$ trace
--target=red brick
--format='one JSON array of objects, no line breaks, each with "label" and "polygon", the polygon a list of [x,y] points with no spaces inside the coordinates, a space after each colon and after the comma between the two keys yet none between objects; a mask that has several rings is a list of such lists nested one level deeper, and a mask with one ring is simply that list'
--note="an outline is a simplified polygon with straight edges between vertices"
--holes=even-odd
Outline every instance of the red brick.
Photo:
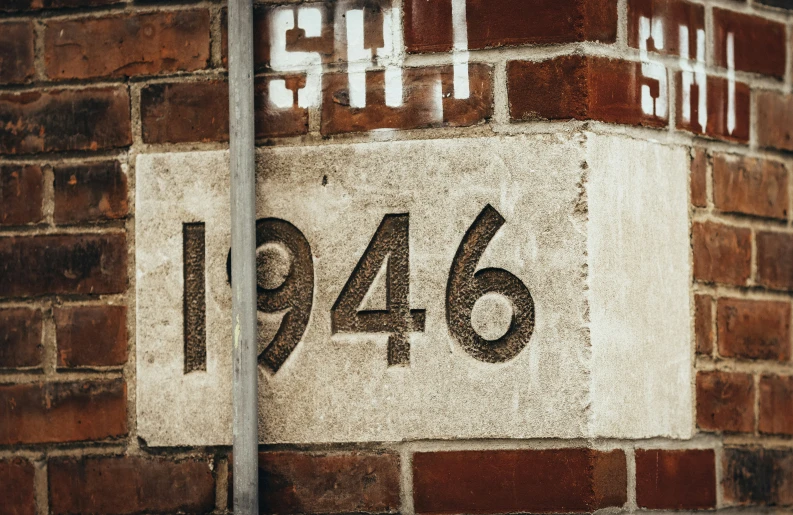
[{"label": "red brick", "polygon": [[447,52],[452,50],[453,45],[452,8],[452,0],[404,0],[404,42],[408,52]]},{"label": "red brick", "polygon": [[791,307],[789,302],[762,301],[720,298],[717,305],[718,342],[720,355],[727,357],[734,357],[746,359],[767,359],[785,361],[790,360],[791,348],[790,327]]},{"label": "red brick", "polygon": [[55,9],[85,7],[110,5],[122,2],[124,0],[3,0],[0,4],[0,11],[22,11],[46,9]]},{"label": "red brick", "polygon": [[127,177],[118,161],[103,162],[81,165],[56,166],[53,170],[54,174],[54,193],[55,203],[54,216],[56,223],[63,224],[124,218],[128,213],[127,190]]},{"label": "red brick", "polygon": [[757,259],[757,282],[761,285],[771,289],[786,290],[793,290],[793,234],[773,232],[758,231],[756,235]]},{"label": "red brick", "polygon": [[85,18],[49,21],[45,25],[44,57],[47,76],[54,79],[76,79],[111,76],[128,76],[198,70],[206,67],[209,60],[209,45],[210,23],[209,11],[203,9],[116,15],[98,18]]},{"label": "red brick", "polygon": [[793,376],[762,376],[759,385],[760,392],[759,409],[759,430],[763,434],[793,435]]},{"label": "red brick", "polygon": [[548,119],[591,119],[614,123],[660,127],[667,125],[667,116],[645,115],[641,106],[641,85],[650,85],[651,95],[659,96],[659,81],[643,77],[640,63],[603,58],[571,55],[540,62],[510,61],[507,68],[510,115],[513,120]]},{"label": "red brick", "polygon": [[[141,93],[141,113],[143,128],[143,138],[146,143],[168,143],[206,141],[228,141],[228,86],[226,82],[210,81],[204,82],[153,84],[145,87]],[[255,87],[255,118],[257,138],[292,136],[308,133],[308,111],[295,105],[291,108],[281,109],[269,102],[267,95],[269,81],[280,78],[270,77],[257,80]],[[303,76],[286,76],[287,84],[297,88],[304,80]]]},{"label": "red brick", "polygon": [[18,308],[0,309],[0,368],[19,368],[40,366],[42,359],[42,314],[38,309]]},{"label": "red brick", "polygon": [[43,191],[43,177],[41,167],[34,165],[0,165],[0,225],[20,225],[39,222],[43,217],[42,211]]},{"label": "red brick", "polygon": [[125,364],[127,357],[126,306],[79,306],[54,309],[58,351],[58,367],[97,366],[115,366]]},{"label": "red brick", "polygon": [[754,428],[754,401],[755,393],[753,377],[749,374],[714,371],[697,373],[696,384],[697,426],[706,431],[752,432]]},{"label": "red brick", "polygon": [[693,225],[692,234],[694,265],[694,278],[701,281],[738,285],[744,285],[750,276],[751,250],[751,231],[747,229],[729,226],[711,222],[698,222]]},{"label": "red brick", "polygon": [[707,183],[708,157],[706,151],[701,148],[695,148],[690,164],[691,202],[695,207],[707,207]]},{"label": "red brick", "polygon": [[0,84],[10,84],[28,82],[34,75],[34,35],[32,22],[21,21],[19,22],[9,22],[0,24]]},{"label": "red brick", "polygon": [[723,462],[723,478],[722,482],[724,503],[728,506],[735,505],[793,505],[793,453],[789,450],[780,450],[756,448],[725,448]]},{"label": "red brick", "polygon": [[696,350],[698,354],[710,355],[713,350],[714,335],[713,322],[712,297],[708,295],[695,295],[695,320]]},{"label": "red brick", "polygon": [[648,450],[638,449],[635,456],[636,462],[636,499],[639,507],[653,509],[690,510],[716,508],[716,488],[715,455],[713,450]]},{"label": "red brick", "polygon": [[130,100],[126,87],[106,87],[75,90],[55,90],[0,94],[0,125],[6,129],[0,133],[0,154],[24,154],[42,152],[107,149],[131,145]]},{"label": "red brick", "polygon": [[399,107],[390,107],[385,104],[384,71],[369,71],[366,76],[367,82],[366,108],[352,108],[349,104],[349,86],[347,74],[341,73],[326,74],[323,78],[323,96],[321,130],[324,135],[345,132],[360,132],[383,128],[404,129],[449,126],[467,126],[482,122],[492,116],[492,71],[489,66],[481,64],[470,64],[469,69],[470,96],[466,99],[454,99],[453,72],[452,66],[419,68],[407,68],[403,70],[403,105]]},{"label": "red brick", "polygon": [[[677,56],[686,56],[691,59],[697,59],[697,30],[705,30],[705,21],[704,6],[681,0],[629,0],[628,7],[628,44],[634,48],[640,48],[640,20],[643,16],[652,22],[660,20],[663,34],[663,45],[660,49],[653,40],[648,41],[647,50],[661,53],[661,54]],[[680,26],[688,28],[688,48],[680,48]]]},{"label": "red brick", "polygon": [[54,515],[92,513],[112,514],[157,513],[210,513],[215,507],[215,483],[209,464],[203,460],[193,459],[173,461],[162,458],[149,458],[130,456],[114,456],[110,457],[52,458],[48,464],[48,477],[50,510]]},{"label": "red brick", "polygon": [[714,35],[714,55],[716,65],[724,68],[728,68],[727,53],[727,33],[733,33],[734,49],[734,64],[736,70],[770,75],[781,79],[784,75],[786,58],[786,30],[784,24],[759,17],[717,8],[713,8]]},{"label": "red brick", "polygon": [[79,234],[26,237],[0,237],[0,296],[13,297],[55,294],[103,294],[124,292],[127,285],[127,252],[125,234],[112,233],[108,234]]},{"label": "red brick", "polygon": [[417,513],[448,513],[575,512],[590,511],[611,506],[621,506],[626,502],[627,476],[625,454],[620,450],[606,452],[580,448],[576,449],[427,452],[416,453],[413,458],[414,505]]},{"label": "red brick", "polygon": [[788,172],[784,164],[775,161],[723,154],[716,154],[713,161],[713,190],[715,207],[722,211],[782,219],[787,218],[788,204]]},{"label": "red brick", "polygon": [[769,147],[784,150],[793,150],[793,96],[771,91],[755,90],[757,121],[756,126],[758,144],[763,147]]},{"label": "red brick", "polygon": [[735,125],[730,131],[729,120],[729,80],[717,77],[708,76],[706,80],[707,102],[706,101],[708,115],[705,129],[700,125],[698,116],[699,88],[698,84],[692,84],[690,99],[690,120],[683,119],[683,97],[682,72],[675,72],[675,78],[677,91],[676,114],[676,128],[699,134],[703,134],[715,138],[743,143],[748,142],[750,129],[750,90],[748,85],[737,81],[734,85],[735,103]]},{"label": "red brick", "polygon": [[0,420],[0,445],[11,445],[99,440],[122,437],[127,434],[127,398],[126,385],[122,379],[87,382],[71,382],[0,385],[0,406],[4,406],[4,415]]},{"label": "red brick", "polygon": [[34,515],[36,511],[34,487],[34,467],[30,462],[22,458],[12,458],[7,460],[0,460],[0,498],[2,502],[0,506],[0,512],[4,515]]}]

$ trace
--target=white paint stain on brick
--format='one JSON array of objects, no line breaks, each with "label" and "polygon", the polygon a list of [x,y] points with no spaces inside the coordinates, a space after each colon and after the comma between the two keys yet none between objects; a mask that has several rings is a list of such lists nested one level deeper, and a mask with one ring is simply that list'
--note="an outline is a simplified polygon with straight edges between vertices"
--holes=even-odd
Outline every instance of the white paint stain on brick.
[{"label": "white paint stain on brick", "polygon": [[371,64],[372,54],[371,50],[365,48],[364,27],[364,11],[361,9],[347,10],[345,18],[346,24],[349,100],[351,108],[366,108],[366,70]]},{"label": "white paint stain on brick", "polygon": [[644,113],[648,115],[664,118],[667,114],[667,77],[665,67],[660,63],[650,61],[648,50],[648,42],[651,37],[656,49],[662,49],[664,45],[662,20],[656,18],[652,19],[642,16],[639,23],[639,39],[641,66],[642,75],[648,78],[656,80],[659,86],[659,95],[653,98],[650,86],[645,84],[641,86],[641,106]]},{"label": "white paint stain on brick", "polygon": [[385,67],[385,104],[390,107],[400,107],[403,103],[403,77],[402,73],[403,61],[402,49],[403,45],[400,15],[400,9],[392,8],[383,11],[383,36],[384,46],[377,49],[377,58],[378,64]]},{"label": "white paint stain on brick", "polygon": [[726,48],[728,84],[728,97],[727,120],[727,129],[729,134],[732,134],[736,127],[736,108],[735,91],[736,87],[735,74],[734,43],[734,34],[730,31],[726,36]]},{"label": "white paint stain on brick", "polygon": [[680,40],[680,64],[682,72],[682,109],[681,115],[684,122],[688,123],[692,122],[691,107],[691,91],[693,83],[698,85],[698,104],[697,121],[704,132],[707,126],[707,91],[705,65],[705,36],[704,29],[697,29],[695,36],[696,57],[693,63],[689,60],[690,48],[689,27],[680,24],[679,28]]},{"label": "white paint stain on brick", "polygon": [[[321,10],[313,7],[302,7],[298,9],[291,7],[282,7],[274,10],[270,16],[271,50],[270,63],[273,70],[280,72],[304,72],[306,76],[306,86],[298,90],[298,106],[304,108],[320,106],[322,78],[322,59],[320,54],[315,52],[290,51],[286,50],[286,32],[295,28],[295,18],[297,14],[298,27],[304,30],[307,37],[318,37],[321,33],[323,20]],[[285,81],[279,79],[270,82],[269,90],[272,103],[278,107],[292,107],[292,104],[285,106]],[[272,100],[273,92],[277,98],[277,102]]]},{"label": "white paint stain on brick", "polygon": [[467,99],[470,95],[469,75],[468,64],[469,63],[467,25],[466,0],[452,0],[453,53],[454,85],[454,98],[459,99]]}]

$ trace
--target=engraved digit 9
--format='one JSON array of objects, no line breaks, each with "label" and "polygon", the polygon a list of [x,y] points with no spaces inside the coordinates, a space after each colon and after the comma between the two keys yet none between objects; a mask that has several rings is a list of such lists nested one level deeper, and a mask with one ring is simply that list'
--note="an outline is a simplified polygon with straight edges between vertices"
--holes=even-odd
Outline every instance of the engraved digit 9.
[{"label": "engraved digit 9", "polygon": [[[256,221],[257,267],[257,310],[266,313],[284,312],[279,329],[271,342],[260,354],[258,358],[259,363],[275,373],[283,364],[302,338],[308,325],[313,302],[314,274],[313,260],[310,246],[302,232],[289,222],[274,218],[264,218]],[[226,263],[230,283],[231,279],[231,252]]]},{"label": "engraved digit 9", "polygon": [[[489,268],[476,271],[477,265],[488,244],[505,222],[504,218],[492,206],[487,205],[472,224],[461,241],[451,266],[446,293],[446,317],[450,333],[467,353],[478,360],[490,363],[506,362],[517,356],[527,344],[533,332],[534,324],[534,303],[528,288],[513,274],[503,269]],[[509,328],[502,337],[492,340],[486,340],[475,331],[471,322],[472,312],[476,301],[487,293],[497,293],[507,298],[511,304],[512,314]]]}]

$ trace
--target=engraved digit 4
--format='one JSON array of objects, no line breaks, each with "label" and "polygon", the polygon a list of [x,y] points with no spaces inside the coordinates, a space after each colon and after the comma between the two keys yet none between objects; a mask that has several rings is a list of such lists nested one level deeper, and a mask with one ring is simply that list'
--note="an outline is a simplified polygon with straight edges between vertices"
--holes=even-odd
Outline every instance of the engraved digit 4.
[{"label": "engraved digit 4", "polygon": [[[388,365],[409,365],[410,359],[409,332],[424,332],[425,310],[409,309],[409,214],[388,214],[383,219],[331,310],[332,333],[389,333],[387,357]],[[384,261],[386,268],[386,310],[358,310],[377,275]]]},{"label": "engraved digit 4", "polygon": [[[450,333],[467,353],[478,360],[490,363],[506,362],[516,357],[528,343],[534,328],[534,303],[528,288],[513,274],[503,269],[489,268],[476,271],[477,265],[489,243],[505,222],[504,218],[492,206],[487,205],[469,228],[459,246],[451,266],[446,293],[446,317]],[[488,341],[477,333],[471,322],[474,303],[487,293],[500,294],[510,302],[512,314],[509,327],[503,336]]]}]

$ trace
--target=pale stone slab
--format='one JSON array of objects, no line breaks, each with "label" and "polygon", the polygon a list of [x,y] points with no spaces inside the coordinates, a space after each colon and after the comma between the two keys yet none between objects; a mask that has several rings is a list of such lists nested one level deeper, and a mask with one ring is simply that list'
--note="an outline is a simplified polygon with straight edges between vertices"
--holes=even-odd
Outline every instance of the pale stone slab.
[{"label": "pale stone slab", "polygon": [[[266,442],[392,441],[405,439],[688,436],[691,432],[690,258],[688,248],[687,163],[684,150],[620,137],[574,134],[269,148],[258,152],[258,216],[280,218],[296,226],[310,245],[314,272],[312,306],[305,334],[276,373],[260,365],[260,440]],[[137,378],[138,433],[151,445],[213,445],[231,442],[230,293],[225,266],[229,250],[228,165],[225,151],[139,155],[136,168]],[[452,262],[465,233],[488,203],[506,220],[487,246],[477,268],[501,268],[513,274],[529,289],[534,303],[535,327],[527,345],[511,360],[493,364],[473,358],[450,333],[446,318],[446,290]],[[331,309],[386,215],[409,215],[409,308],[426,310],[424,332],[411,332],[409,366],[388,366],[387,334],[332,334]],[[206,262],[206,370],[184,373],[183,268],[182,223],[205,222]],[[474,326],[495,338],[503,332],[504,311],[511,305],[489,295],[474,309]],[[382,269],[359,309],[383,308],[387,290]],[[260,315],[265,344],[279,328],[282,315]],[[278,262],[282,252],[269,247],[261,251]],[[284,277],[283,263],[273,268]]]}]

